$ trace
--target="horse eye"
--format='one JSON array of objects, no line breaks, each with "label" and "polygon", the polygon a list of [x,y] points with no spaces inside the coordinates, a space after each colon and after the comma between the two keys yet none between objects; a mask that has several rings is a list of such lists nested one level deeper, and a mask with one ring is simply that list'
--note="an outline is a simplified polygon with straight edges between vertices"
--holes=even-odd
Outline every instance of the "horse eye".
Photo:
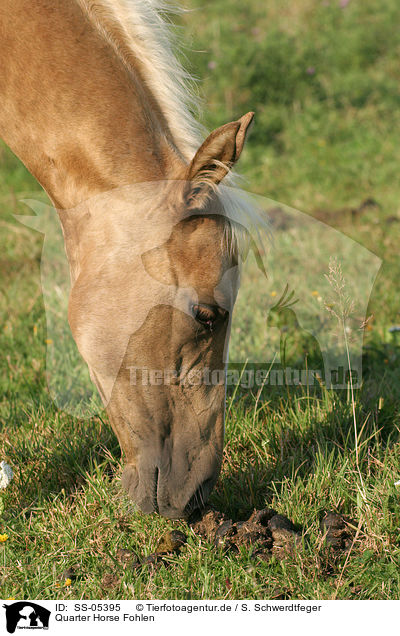
[{"label": "horse eye", "polygon": [[216,321],[220,317],[221,313],[219,308],[215,306],[204,304],[194,304],[191,308],[193,316],[197,322],[206,326],[211,330]]}]

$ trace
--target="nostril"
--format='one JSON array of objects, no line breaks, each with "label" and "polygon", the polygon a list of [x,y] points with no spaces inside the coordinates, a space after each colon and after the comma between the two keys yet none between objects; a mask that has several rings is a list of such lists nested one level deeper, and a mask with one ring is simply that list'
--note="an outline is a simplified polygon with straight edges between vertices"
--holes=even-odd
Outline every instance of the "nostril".
[{"label": "nostril", "polygon": [[154,512],[159,513],[159,504],[158,500],[160,485],[160,470],[153,462],[146,464],[143,461],[142,465],[127,464],[124,468],[122,475],[122,485],[128,493],[131,499],[138,507],[141,511],[147,514]]},{"label": "nostril", "polygon": [[[132,500],[144,514],[148,514],[154,511],[154,503],[153,486],[151,479],[141,480],[139,471],[136,465],[131,464],[127,464],[123,471],[121,480],[123,486]],[[147,487],[143,485],[143,481],[147,484]]]}]

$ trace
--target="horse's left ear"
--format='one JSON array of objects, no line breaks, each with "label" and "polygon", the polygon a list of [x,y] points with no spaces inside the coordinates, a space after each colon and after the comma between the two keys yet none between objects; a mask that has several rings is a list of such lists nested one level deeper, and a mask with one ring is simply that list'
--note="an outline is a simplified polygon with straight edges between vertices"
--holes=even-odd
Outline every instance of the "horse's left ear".
[{"label": "horse's left ear", "polygon": [[224,125],[213,131],[202,144],[192,160],[187,171],[188,189],[186,199],[189,206],[199,208],[204,205],[213,189],[226,175],[239,158],[245,142],[247,134],[254,117],[254,112],[249,112],[236,121]]}]

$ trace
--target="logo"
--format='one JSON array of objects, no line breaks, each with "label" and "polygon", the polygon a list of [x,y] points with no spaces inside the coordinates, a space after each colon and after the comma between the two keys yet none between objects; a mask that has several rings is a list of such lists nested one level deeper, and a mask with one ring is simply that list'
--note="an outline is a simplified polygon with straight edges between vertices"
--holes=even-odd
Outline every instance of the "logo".
[{"label": "logo", "polygon": [[49,619],[51,612],[47,609],[35,603],[28,601],[21,601],[10,604],[12,605],[3,605],[6,611],[6,626],[8,633],[13,634],[16,629],[48,629]]}]

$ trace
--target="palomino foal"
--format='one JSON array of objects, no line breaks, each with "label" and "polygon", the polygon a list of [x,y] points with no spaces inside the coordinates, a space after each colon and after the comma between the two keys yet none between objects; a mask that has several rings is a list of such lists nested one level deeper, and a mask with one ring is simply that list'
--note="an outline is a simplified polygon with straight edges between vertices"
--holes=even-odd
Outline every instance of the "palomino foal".
[{"label": "palomino foal", "polygon": [[[240,156],[253,115],[249,114],[216,130],[201,144],[177,83],[180,68],[170,50],[153,0],[3,0],[0,7],[2,58],[0,77],[0,135],[45,189],[60,215],[71,272],[72,289],[69,306],[69,320],[73,336],[104,402],[127,462],[122,479],[132,498],[145,513],[156,510],[170,518],[183,517],[205,502],[218,476],[222,457],[225,393],[224,382],[187,383],[180,381],[190,373],[223,369],[225,343],[237,287],[235,251],[225,244],[227,222],[218,185]],[[132,367],[174,372],[171,381],[151,383],[132,381]],[[139,258],[133,256],[133,247],[150,228],[154,245]],[[154,183],[154,197],[127,196],[132,185]],[[150,307],[139,324],[134,318],[142,307]],[[228,285],[220,285],[229,271],[234,272]],[[122,197],[124,211],[118,212]]]}]

